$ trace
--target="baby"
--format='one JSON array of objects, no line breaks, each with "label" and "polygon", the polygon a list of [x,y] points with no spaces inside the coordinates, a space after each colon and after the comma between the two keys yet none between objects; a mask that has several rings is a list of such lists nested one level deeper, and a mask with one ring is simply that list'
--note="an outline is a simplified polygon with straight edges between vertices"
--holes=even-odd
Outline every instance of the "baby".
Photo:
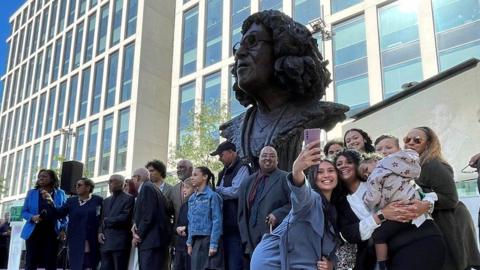
[{"label": "baby", "polygon": [[[397,138],[387,135],[382,135],[375,143],[375,147],[377,155],[367,155],[359,166],[360,174],[367,179],[367,190],[364,196],[364,202],[371,211],[379,211],[391,202],[398,201],[409,201],[413,199],[421,199],[424,195],[415,183],[415,179],[419,177],[421,170],[418,153],[412,150],[401,150]],[[401,230],[410,226],[410,223],[405,223],[390,221],[382,221],[381,226],[375,230],[372,236],[375,243],[375,247],[377,258],[377,265],[376,269],[387,269],[385,265],[388,258],[388,249],[387,242],[389,238]],[[428,216],[422,215],[411,222],[418,227],[423,223]],[[382,159],[378,154],[385,156]],[[430,196],[437,197],[434,194]]]}]

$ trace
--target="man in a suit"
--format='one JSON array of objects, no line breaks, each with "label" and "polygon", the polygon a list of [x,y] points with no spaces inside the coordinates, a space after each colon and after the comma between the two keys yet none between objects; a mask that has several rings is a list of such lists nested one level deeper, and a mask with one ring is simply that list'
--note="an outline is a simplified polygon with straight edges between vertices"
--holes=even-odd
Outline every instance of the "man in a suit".
[{"label": "man in a suit", "polygon": [[287,172],[278,169],[278,159],[276,150],[270,146],[266,146],[260,151],[259,164],[260,170],[251,175],[243,181],[240,187],[238,211],[238,217],[239,227],[242,243],[245,249],[245,253],[252,255],[255,248],[261,240],[263,234],[267,233],[281,223],[290,210],[291,206],[290,201],[290,190],[287,184],[286,179]]},{"label": "man in a suit", "polygon": [[181,207],[184,202],[184,198],[182,189],[183,187],[183,181],[192,176],[193,169],[193,165],[191,161],[187,160],[180,160],[177,164],[177,174],[179,181],[172,189],[169,195],[174,209],[175,219],[174,224],[176,224],[178,219],[179,212]]},{"label": "man in a suit", "polygon": [[166,258],[171,233],[169,221],[166,211],[166,199],[158,187],[153,182],[149,181],[147,168],[140,168],[135,171],[133,175],[139,182],[139,193],[137,197],[134,209],[134,216],[133,237],[132,244],[138,248],[138,260],[140,270],[155,269],[165,269],[167,257]]},{"label": "man in a suit", "polygon": [[132,238],[130,230],[131,226],[134,202],[135,201],[133,197],[123,192],[123,188],[125,181],[124,176],[115,174],[109,177],[109,188],[112,195],[103,201],[102,211],[98,239],[101,246],[101,269],[108,270],[127,270]]}]

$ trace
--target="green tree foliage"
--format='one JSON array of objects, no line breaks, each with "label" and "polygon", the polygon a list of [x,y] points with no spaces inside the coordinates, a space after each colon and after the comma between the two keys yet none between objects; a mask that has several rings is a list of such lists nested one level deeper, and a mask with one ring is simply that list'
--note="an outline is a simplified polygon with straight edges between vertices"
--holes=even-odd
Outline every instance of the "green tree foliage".
[{"label": "green tree foliage", "polygon": [[217,173],[223,168],[223,164],[218,161],[218,156],[213,157],[208,154],[216,149],[220,141],[219,130],[219,125],[229,119],[228,111],[226,105],[218,106],[217,103],[208,103],[210,104],[203,105],[198,112],[191,111],[189,114],[191,120],[192,120],[185,130],[184,135],[180,137],[176,147],[171,146],[169,162],[171,167],[176,167],[176,162],[181,159],[185,159],[189,160],[193,163],[194,167],[199,166],[207,166],[212,172]]}]

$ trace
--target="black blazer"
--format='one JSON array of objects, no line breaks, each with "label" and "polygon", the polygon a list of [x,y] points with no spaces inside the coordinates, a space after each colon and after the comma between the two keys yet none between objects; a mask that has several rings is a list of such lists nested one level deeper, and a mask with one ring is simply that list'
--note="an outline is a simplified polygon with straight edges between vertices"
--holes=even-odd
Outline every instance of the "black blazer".
[{"label": "black blazer", "polygon": [[99,232],[104,234],[105,238],[105,243],[101,247],[101,251],[112,251],[129,249],[131,246],[131,240],[132,236],[131,231],[132,218],[133,214],[134,198],[123,191],[117,195],[113,195],[107,198],[103,201],[102,214]]},{"label": "black blazer", "polygon": [[277,225],[280,224],[285,217],[289,212],[291,208],[290,199],[290,189],[288,186],[286,177],[288,173],[277,168],[269,177],[266,183],[265,188],[260,199],[260,203],[258,211],[257,221],[257,225],[254,227],[249,226],[248,218],[248,197],[257,176],[259,172],[254,173],[244,180],[241,184],[239,191],[238,220],[242,244],[244,245],[246,253],[252,254],[254,249],[265,233],[269,232],[269,229],[265,222],[266,217],[271,213],[277,218]]},{"label": "black blazer", "polygon": [[145,181],[141,187],[140,193],[138,194],[134,209],[134,222],[137,229],[137,233],[141,239],[141,243],[137,246],[140,250],[164,247],[168,246],[171,236],[171,227],[166,212],[166,208],[167,202],[164,196],[158,187],[150,181]]}]

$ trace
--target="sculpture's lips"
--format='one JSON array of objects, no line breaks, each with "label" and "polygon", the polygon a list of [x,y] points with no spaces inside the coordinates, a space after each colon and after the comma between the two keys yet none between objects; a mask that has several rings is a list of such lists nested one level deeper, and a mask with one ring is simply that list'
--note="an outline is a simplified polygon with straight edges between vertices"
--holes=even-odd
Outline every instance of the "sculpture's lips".
[{"label": "sculpture's lips", "polygon": [[238,62],[237,64],[237,68],[248,67],[249,65],[247,63],[243,62]]}]

